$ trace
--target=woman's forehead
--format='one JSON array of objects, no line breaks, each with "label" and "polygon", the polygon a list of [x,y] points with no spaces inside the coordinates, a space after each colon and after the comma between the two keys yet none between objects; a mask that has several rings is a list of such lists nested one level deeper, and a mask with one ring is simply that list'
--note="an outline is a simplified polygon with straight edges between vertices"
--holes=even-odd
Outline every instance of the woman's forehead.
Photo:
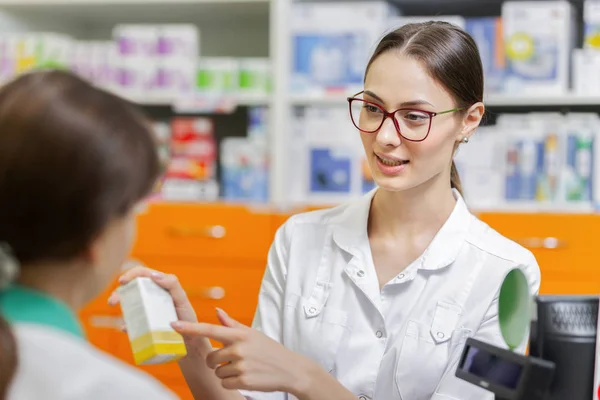
[{"label": "woman's forehead", "polygon": [[431,76],[423,65],[416,59],[397,52],[390,51],[379,56],[371,65],[367,73],[365,81],[365,90],[378,96],[389,106],[417,100],[424,100],[432,104],[442,104],[453,100],[445,88]]}]

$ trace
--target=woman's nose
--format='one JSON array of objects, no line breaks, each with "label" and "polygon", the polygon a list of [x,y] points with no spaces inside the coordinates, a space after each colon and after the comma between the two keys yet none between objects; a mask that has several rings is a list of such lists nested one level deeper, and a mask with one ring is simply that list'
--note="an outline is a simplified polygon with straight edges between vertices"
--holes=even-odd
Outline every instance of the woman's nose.
[{"label": "woman's nose", "polygon": [[386,118],[386,119],[377,133],[376,140],[379,145],[383,147],[387,147],[391,146],[396,147],[401,144],[401,138],[397,130],[393,120],[390,118]]}]

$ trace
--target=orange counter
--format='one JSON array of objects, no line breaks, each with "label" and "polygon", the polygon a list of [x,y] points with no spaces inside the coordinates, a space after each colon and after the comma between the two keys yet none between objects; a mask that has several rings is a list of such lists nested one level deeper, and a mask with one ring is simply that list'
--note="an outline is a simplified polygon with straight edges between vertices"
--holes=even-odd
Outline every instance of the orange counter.
[{"label": "orange counter", "polygon": [[[268,251],[276,230],[290,215],[221,204],[161,204],[153,204],[146,213],[139,217],[138,238],[132,256],[152,268],[177,275],[185,288],[200,319],[216,323],[215,308],[220,307],[242,323],[251,324]],[[595,263],[596,232],[600,232],[600,215],[489,213],[478,216],[502,234],[520,243],[534,252],[542,272],[541,293],[546,294],[585,294],[600,293],[600,270]],[[130,363],[134,363],[126,335],[120,331],[121,324],[120,309],[108,307],[106,302],[110,289],[80,314],[91,343]],[[176,364],[141,367],[157,377],[184,399],[193,399]]]}]

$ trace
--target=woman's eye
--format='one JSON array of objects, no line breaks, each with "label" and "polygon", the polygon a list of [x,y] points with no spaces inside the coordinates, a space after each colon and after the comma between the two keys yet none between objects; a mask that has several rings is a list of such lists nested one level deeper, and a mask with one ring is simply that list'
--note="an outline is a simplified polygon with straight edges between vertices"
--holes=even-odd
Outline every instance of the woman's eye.
[{"label": "woman's eye", "polygon": [[377,107],[373,105],[367,104],[365,104],[364,107],[368,113],[369,112],[375,113],[380,112],[380,109]]},{"label": "woman's eye", "polygon": [[408,120],[418,122],[423,121],[429,118],[429,115],[425,113],[417,112],[409,112],[405,114],[404,118]]}]

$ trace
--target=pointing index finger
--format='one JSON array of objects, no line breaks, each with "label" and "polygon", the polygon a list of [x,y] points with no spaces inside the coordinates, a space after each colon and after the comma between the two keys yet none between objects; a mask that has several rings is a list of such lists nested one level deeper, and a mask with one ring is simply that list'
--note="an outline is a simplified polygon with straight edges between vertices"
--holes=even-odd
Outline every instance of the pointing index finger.
[{"label": "pointing index finger", "polygon": [[173,328],[178,332],[184,336],[200,336],[215,340],[225,345],[229,345],[241,341],[239,329],[206,323],[194,323],[182,321],[177,321],[172,324]]}]

